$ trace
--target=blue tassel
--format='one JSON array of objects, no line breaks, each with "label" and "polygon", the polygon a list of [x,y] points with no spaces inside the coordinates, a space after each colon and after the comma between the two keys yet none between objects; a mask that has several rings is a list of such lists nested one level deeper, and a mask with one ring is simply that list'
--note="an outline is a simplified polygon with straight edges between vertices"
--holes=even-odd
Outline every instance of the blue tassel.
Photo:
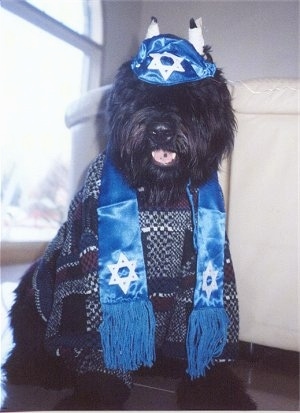
[{"label": "blue tassel", "polygon": [[193,310],[189,318],[189,322],[187,334],[187,344],[188,366],[187,373],[194,379],[205,375],[205,369],[209,367],[210,364],[213,364],[213,359],[221,354],[225,346],[227,337],[228,317],[224,309],[225,308],[205,308]]},{"label": "blue tassel", "polygon": [[103,321],[100,327],[101,340],[104,356],[104,361],[107,368],[112,369],[119,369],[123,371],[136,370],[143,365],[151,367],[155,359],[155,319],[151,302],[148,300],[132,300],[111,304],[102,304],[103,316]]}]

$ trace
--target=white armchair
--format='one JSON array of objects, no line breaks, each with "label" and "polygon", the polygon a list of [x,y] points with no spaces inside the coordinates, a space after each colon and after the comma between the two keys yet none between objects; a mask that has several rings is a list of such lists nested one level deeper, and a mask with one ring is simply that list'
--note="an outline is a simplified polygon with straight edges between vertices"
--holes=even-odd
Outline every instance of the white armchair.
[{"label": "white armchair", "polygon": [[299,89],[299,81],[284,79],[258,79],[243,83],[238,81],[232,88],[233,103],[238,123],[238,130],[228,175],[228,231],[236,274],[240,306],[240,340],[290,350],[299,351],[299,293],[297,235],[298,214],[297,208],[298,192],[297,167],[298,163]]}]

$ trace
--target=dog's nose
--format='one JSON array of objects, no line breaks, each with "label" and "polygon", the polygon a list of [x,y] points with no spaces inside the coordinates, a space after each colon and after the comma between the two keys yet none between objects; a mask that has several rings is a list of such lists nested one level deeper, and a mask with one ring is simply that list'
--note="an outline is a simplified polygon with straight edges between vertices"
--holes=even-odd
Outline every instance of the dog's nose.
[{"label": "dog's nose", "polygon": [[173,136],[173,134],[171,126],[167,123],[154,123],[150,129],[150,133],[149,136],[151,141],[155,144],[168,143],[172,140]]}]

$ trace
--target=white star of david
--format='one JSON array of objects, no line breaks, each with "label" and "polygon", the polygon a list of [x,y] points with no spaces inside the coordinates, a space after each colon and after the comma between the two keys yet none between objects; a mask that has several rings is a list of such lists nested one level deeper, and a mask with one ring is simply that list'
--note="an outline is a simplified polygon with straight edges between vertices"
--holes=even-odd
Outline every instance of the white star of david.
[{"label": "white star of david", "polygon": [[[150,55],[153,59],[149,65],[148,64],[148,69],[159,70],[159,71],[164,79],[165,80],[167,80],[171,75],[174,71],[180,72],[184,72],[185,71],[181,64],[181,63],[184,59],[173,54],[168,52],[165,52],[161,53],[151,53]],[[173,63],[172,65],[163,64],[162,59],[162,57],[167,57],[171,59],[172,59]]]},{"label": "white star of david", "polygon": [[203,277],[202,290],[205,291],[208,299],[209,301],[212,291],[219,289],[216,280],[218,274],[218,270],[214,270],[211,260],[209,262],[206,269],[203,273]]},{"label": "white star of david", "polygon": [[[136,266],[136,260],[129,261],[127,257],[121,252],[117,263],[108,265],[108,267],[112,275],[109,282],[109,285],[119,285],[123,292],[127,294],[130,284],[130,283],[139,279],[137,275],[135,270]],[[122,269],[127,271],[128,275],[124,274],[122,275]]]}]

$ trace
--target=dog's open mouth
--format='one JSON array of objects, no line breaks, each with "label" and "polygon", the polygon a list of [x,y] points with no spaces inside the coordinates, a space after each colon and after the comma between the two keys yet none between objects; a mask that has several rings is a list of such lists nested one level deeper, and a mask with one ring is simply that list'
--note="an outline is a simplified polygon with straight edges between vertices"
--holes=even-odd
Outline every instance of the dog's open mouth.
[{"label": "dog's open mouth", "polygon": [[157,165],[164,166],[170,166],[174,164],[176,162],[177,154],[174,152],[162,149],[152,150],[152,156],[154,161]]}]

